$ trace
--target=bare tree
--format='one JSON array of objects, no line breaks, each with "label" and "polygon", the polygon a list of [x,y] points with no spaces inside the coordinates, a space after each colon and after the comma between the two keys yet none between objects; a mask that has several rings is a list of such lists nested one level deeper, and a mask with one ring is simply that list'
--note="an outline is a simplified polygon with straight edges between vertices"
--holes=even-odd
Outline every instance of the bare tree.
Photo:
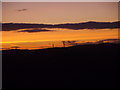
[{"label": "bare tree", "polygon": [[78,43],[75,43],[78,41],[66,41],[67,44],[70,45],[76,46]]}]

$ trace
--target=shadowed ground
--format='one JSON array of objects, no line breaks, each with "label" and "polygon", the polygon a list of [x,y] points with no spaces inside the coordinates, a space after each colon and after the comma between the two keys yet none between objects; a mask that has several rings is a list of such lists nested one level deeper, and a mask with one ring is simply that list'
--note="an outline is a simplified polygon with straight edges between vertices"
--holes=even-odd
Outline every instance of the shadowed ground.
[{"label": "shadowed ground", "polygon": [[116,78],[118,57],[118,48],[119,44],[109,44],[105,43],[107,44],[91,45],[82,45],[70,47],[62,48],[41,49],[39,50],[3,50],[3,90],[19,89],[32,88],[35,90],[39,88],[40,89],[45,88],[43,89],[58,88],[74,88],[73,90],[76,88],[116,88]]}]

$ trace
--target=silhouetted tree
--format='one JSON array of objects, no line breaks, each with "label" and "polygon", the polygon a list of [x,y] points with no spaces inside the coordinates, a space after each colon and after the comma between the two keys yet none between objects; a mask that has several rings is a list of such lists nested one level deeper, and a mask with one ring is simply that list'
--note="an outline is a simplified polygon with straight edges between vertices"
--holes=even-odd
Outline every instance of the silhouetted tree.
[{"label": "silhouetted tree", "polygon": [[66,41],[67,44],[75,46],[78,44],[76,42],[78,41]]}]

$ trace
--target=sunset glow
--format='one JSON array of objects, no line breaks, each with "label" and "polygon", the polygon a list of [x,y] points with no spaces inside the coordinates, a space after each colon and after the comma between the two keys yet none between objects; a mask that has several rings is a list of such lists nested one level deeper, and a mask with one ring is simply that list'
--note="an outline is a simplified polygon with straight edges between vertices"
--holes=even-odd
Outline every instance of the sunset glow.
[{"label": "sunset glow", "polygon": [[[40,3],[28,2],[4,2],[3,5],[3,14],[2,12],[3,18],[3,23],[29,23],[38,24],[56,24],[75,23],[80,23],[89,21],[104,22],[113,22],[118,21],[118,3],[114,2],[100,2],[102,3],[94,2],[96,3],[91,2],[81,3],[83,2],[75,3],[46,3],[38,2]],[[0,33],[2,33],[2,42],[2,48],[9,48],[12,46],[16,45],[22,48],[31,49],[34,47],[38,48],[43,47],[51,47],[52,44],[54,44],[59,47],[60,46],[62,46],[62,41],[76,41],[85,42],[96,41],[106,39],[117,39],[118,37],[118,29],[80,29],[76,30],[63,28],[44,28],[51,31],[33,32],[30,33],[26,32],[18,32],[21,30],[30,30],[30,28],[26,29],[22,29],[7,31],[1,31]]]}]

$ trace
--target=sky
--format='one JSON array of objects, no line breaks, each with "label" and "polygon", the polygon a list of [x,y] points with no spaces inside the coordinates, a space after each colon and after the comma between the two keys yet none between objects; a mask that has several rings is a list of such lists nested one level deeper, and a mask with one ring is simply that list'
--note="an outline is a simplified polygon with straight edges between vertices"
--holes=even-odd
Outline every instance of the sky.
[{"label": "sky", "polygon": [[64,2],[55,3],[45,2],[47,3],[41,2],[7,2],[3,2],[2,7],[3,5],[2,11],[3,19],[2,17],[2,22],[11,23],[9,22],[18,23],[47,23],[51,24],[66,23],[70,23],[92,21],[106,22],[107,21],[117,21],[118,19],[118,3],[116,2],[85,2],[87,3],[79,2],[72,3]]},{"label": "sky", "polygon": [[119,0],[0,0],[3,2],[119,2]]},{"label": "sky", "polygon": [[[27,23],[52,24],[71,23],[78,23],[91,21],[102,22],[111,22],[118,21],[118,3],[116,2],[70,2],[58,2],[60,3],[54,2],[3,2],[2,5],[2,23]],[[17,46],[24,48],[28,48],[30,49],[35,47],[38,48],[42,47],[51,46],[54,42],[55,46],[62,46],[62,45],[61,41],[65,41],[69,40],[73,41],[77,40],[81,40],[82,42],[87,41],[87,42],[95,40],[110,39],[117,39],[118,37],[118,30],[116,29],[101,29],[97,30],[95,29],[75,30],[67,29],[59,28],[61,29],[55,28],[47,28],[48,30],[52,30],[54,31],[46,32],[38,32],[30,33],[26,32],[10,31],[0,31],[1,34],[2,32],[2,43],[1,41],[3,49],[4,48],[9,48],[16,45]]]}]

